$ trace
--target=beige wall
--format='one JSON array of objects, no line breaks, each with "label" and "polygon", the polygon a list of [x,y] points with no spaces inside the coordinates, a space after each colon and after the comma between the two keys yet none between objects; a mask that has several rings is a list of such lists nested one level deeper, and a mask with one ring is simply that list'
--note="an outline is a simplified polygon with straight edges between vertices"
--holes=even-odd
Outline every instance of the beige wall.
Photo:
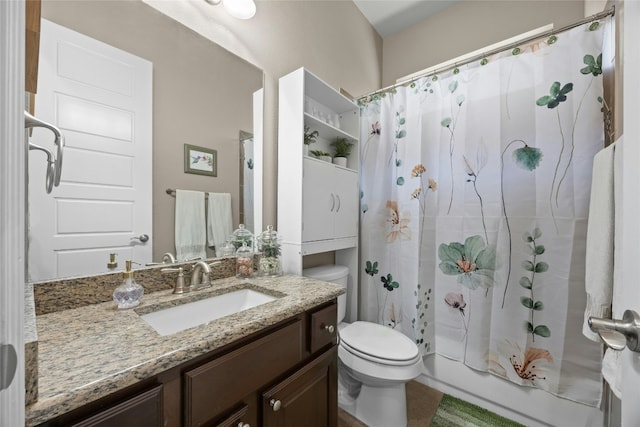
[{"label": "beige wall", "polygon": [[277,146],[277,82],[280,77],[303,66],[334,87],[343,88],[354,95],[372,91],[381,86],[382,40],[354,4],[348,0],[332,1],[297,0],[287,1],[269,1],[257,0],[257,14],[250,20],[242,21],[229,17],[221,6],[211,6],[203,1],[191,3],[159,0],[143,0],[151,5],[181,21],[197,27],[202,34],[261,68],[265,73],[264,208],[263,225],[276,224]]},{"label": "beige wall", "polygon": [[401,32],[385,38],[383,48],[383,86],[391,85],[398,79],[470,52],[551,23],[557,28],[573,23],[583,18],[585,10],[584,2],[579,0],[556,0],[550,1],[532,0],[504,1],[464,0],[436,15]]},{"label": "beige wall", "polygon": [[[239,130],[252,131],[252,92],[262,87],[263,75],[259,69],[140,1],[45,1],[42,5],[42,17],[153,62],[153,260],[159,260],[164,252],[175,252],[174,226],[175,198],[166,194],[166,188],[232,193],[234,224],[238,225],[239,201]],[[184,143],[210,148],[218,151],[217,178],[184,173]]]}]

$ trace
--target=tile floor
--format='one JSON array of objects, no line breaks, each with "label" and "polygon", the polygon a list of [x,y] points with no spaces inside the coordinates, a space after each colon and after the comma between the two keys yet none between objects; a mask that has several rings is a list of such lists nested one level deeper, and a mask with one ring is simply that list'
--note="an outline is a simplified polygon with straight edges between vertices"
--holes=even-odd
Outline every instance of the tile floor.
[{"label": "tile floor", "polygon": [[[406,385],[407,401],[407,409],[408,427],[422,427],[429,426],[442,397],[443,393],[415,381],[411,381]],[[342,410],[339,410],[338,419],[338,427],[366,427],[366,425]]]}]

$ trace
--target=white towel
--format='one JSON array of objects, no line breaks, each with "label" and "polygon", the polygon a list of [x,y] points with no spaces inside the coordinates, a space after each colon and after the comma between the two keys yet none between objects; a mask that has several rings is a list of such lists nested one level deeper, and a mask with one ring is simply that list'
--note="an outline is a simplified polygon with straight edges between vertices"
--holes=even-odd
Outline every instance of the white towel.
[{"label": "white towel", "polygon": [[[621,398],[622,373],[622,361],[623,353],[607,348],[602,363],[602,375],[609,385],[613,393],[619,398]],[[615,285],[621,283],[622,264],[619,260],[622,255],[620,251],[614,252],[614,285],[612,291],[612,317],[618,319],[622,318],[625,309],[629,308],[628,303],[623,298],[620,287]],[[624,156],[624,145],[621,136],[616,142],[614,165],[614,179],[615,183],[614,188],[615,200],[622,201],[622,160]],[[622,247],[622,238],[621,233],[617,232],[615,236],[614,241],[614,247]],[[622,219],[622,212],[619,208],[615,213],[615,221],[619,224]]]},{"label": "white towel", "polygon": [[602,367],[601,371],[604,378],[609,385],[611,390],[617,398],[621,399],[621,394],[622,374],[620,357],[622,357],[622,352],[607,348],[602,363]]},{"label": "white towel", "polygon": [[594,341],[601,342],[598,334],[590,330],[587,322],[589,317],[610,318],[614,275],[614,242],[615,220],[615,186],[614,173],[615,143],[595,154],[594,160],[587,232],[585,267],[585,287],[587,294],[587,302],[584,315],[583,330],[583,335]]},{"label": "white towel", "polygon": [[183,261],[197,258],[206,259],[206,251],[205,247],[206,241],[205,206],[205,197],[203,192],[183,190],[176,190],[175,225],[175,235],[176,257],[177,261]]},{"label": "white towel", "polygon": [[208,193],[208,199],[207,238],[209,247],[214,247],[218,255],[221,248],[233,231],[231,200],[231,194],[227,193]]}]

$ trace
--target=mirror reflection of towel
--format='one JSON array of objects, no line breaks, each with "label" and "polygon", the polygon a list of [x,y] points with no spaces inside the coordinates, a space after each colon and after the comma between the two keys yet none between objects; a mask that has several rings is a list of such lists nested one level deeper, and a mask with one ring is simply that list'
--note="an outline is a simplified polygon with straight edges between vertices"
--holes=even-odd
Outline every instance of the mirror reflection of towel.
[{"label": "mirror reflection of towel", "polygon": [[233,231],[231,197],[231,193],[208,193],[208,199],[207,238],[209,247],[215,246],[217,255],[221,248]]},{"label": "mirror reflection of towel", "polygon": [[175,225],[175,235],[176,257],[178,261],[192,260],[197,258],[206,259],[206,251],[205,247],[206,241],[205,206],[205,194],[202,192],[183,190],[176,190]]}]

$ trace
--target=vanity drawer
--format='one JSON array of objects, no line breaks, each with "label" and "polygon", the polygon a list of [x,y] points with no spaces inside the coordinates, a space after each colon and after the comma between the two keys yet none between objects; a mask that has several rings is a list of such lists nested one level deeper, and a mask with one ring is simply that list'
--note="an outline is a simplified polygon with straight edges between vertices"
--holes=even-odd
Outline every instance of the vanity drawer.
[{"label": "vanity drawer", "polygon": [[303,324],[301,318],[296,320],[259,339],[185,373],[185,420],[187,426],[203,425],[234,405],[261,385],[266,384],[289,369],[302,360]]},{"label": "vanity drawer", "polygon": [[163,415],[162,384],[105,409],[80,422],[72,424],[72,427],[106,427],[115,426],[122,427],[155,426],[159,427],[164,425]]},{"label": "vanity drawer", "polygon": [[337,304],[334,303],[326,307],[311,313],[310,316],[310,334],[309,349],[311,353],[314,353],[328,344],[332,343],[336,343],[337,331]]}]

